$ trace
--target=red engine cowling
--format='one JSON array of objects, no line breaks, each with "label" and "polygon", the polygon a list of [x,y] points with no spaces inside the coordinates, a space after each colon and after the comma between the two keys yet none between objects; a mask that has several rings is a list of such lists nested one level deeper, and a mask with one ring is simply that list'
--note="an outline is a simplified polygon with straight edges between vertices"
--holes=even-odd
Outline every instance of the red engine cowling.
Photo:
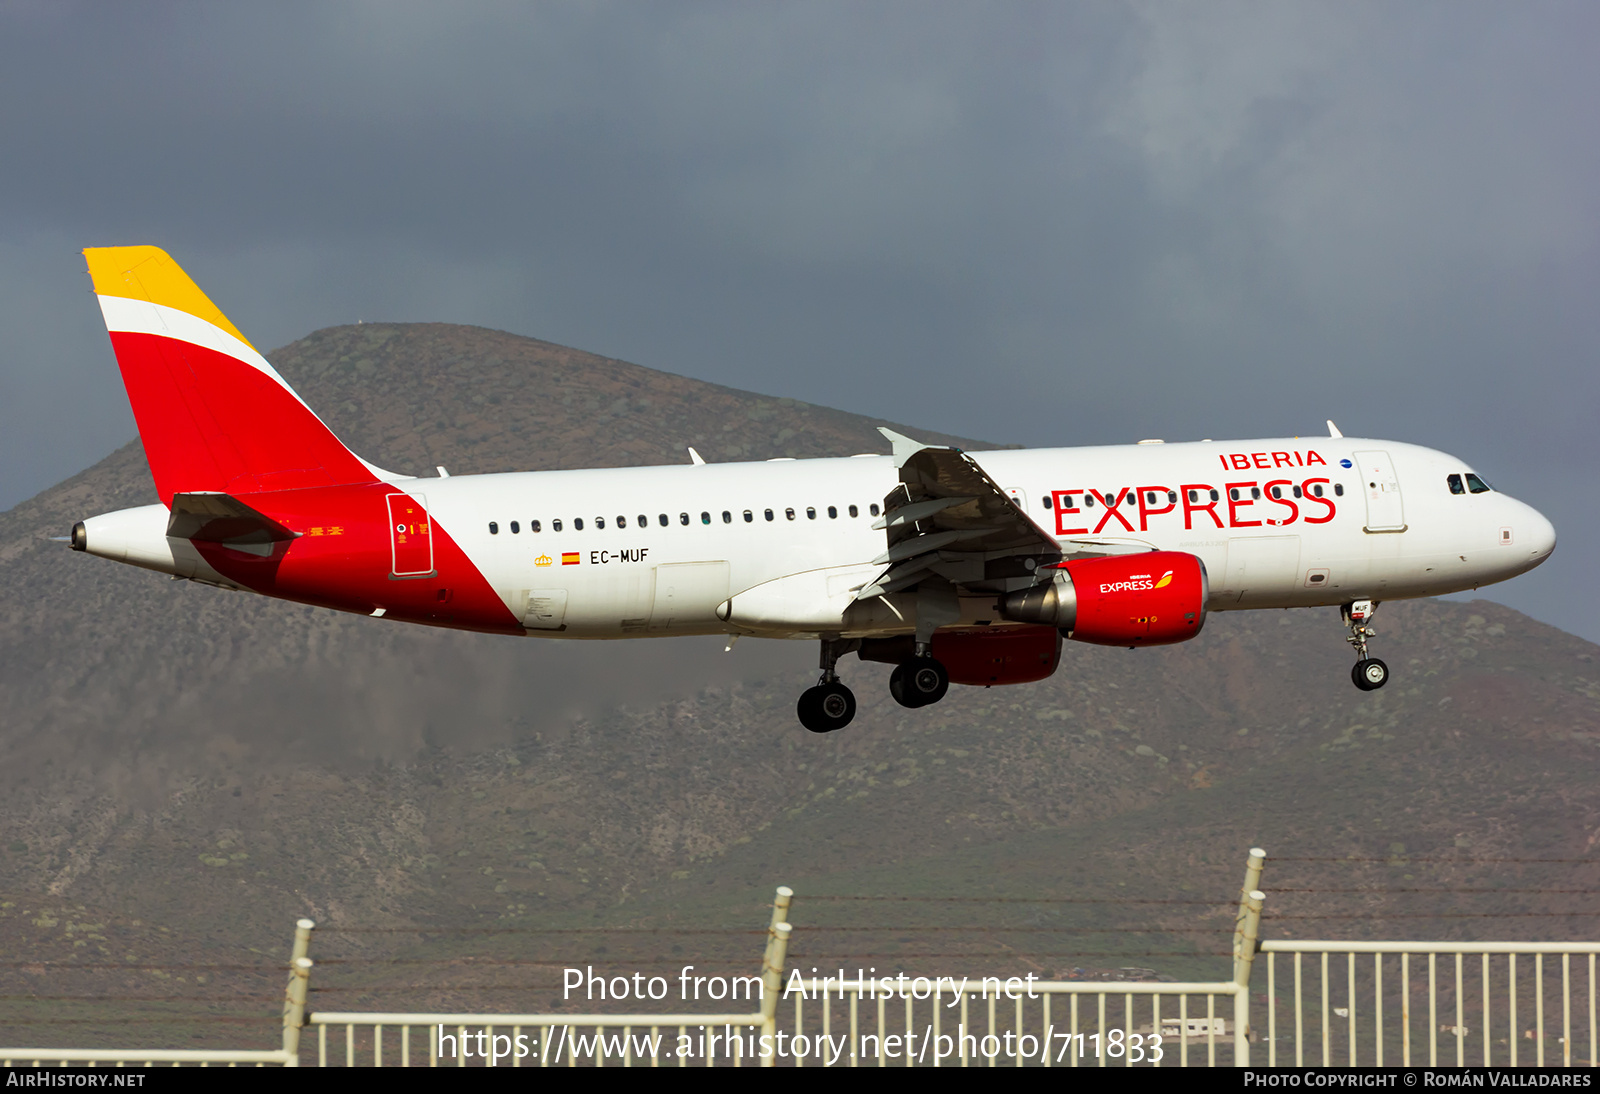
[{"label": "red engine cowling", "polygon": [[1070,561],[1060,566],[1055,582],[1008,595],[1001,606],[1006,619],[1055,626],[1073,640],[1103,645],[1126,646],[1170,644],[1187,640],[1201,632],[1208,589],[1207,576],[1201,559],[1186,553],[1162,551]]},{"label": "red engine cowling", "polygon": [[[1048,678],[1059,665],[1061,635],[1054,626],[1014,626],[1010,627],[970,627],[941,629],[933,634],[931,655],[944,665],[952,683],[979,686],[1029,683]],[[857,655],[863,660],[899,664],[911,658],[914,650],[914,639],[910,635],[893,638],[864,640]]]}]

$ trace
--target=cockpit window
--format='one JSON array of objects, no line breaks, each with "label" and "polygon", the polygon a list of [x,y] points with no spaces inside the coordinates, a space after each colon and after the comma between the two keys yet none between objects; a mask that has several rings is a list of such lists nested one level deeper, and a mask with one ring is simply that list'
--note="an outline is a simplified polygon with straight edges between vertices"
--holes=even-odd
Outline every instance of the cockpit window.
[{"label": "cockpit window", "polygon": [[1461,475],[1457,474],[1451,474],[1447,476],[1447,481],[1450,493],[1454,495],[1460,495],[1466,492]]},{"label": "cockpit window", "polygon": [[1478,476],[1472,473],[1467,473],[1465,477],[1468,488],[1470,492],[1475,494],[1489,492],[1491,491],[1491,487],[1487,484]]}]

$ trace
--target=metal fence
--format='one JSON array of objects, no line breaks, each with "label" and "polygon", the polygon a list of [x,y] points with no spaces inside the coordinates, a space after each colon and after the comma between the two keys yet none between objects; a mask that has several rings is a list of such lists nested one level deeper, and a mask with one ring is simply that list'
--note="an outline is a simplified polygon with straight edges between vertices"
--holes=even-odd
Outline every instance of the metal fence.
[{"label": "metal fence", "polygon": [[[1600,943],[1491,942],[1487,943],[1289,941],[1266,941],[1259,947],[1265,956],[1267,1065],[1426,1065],[1595,1066],[1597,1039],[1596,957]],[[1574,1043],[1581,1036],[1587,1053],[1577,1054]]]},{"label": "metal fence", "polygon": [[1593,1065],[1598,1053],[1596,957],[1600,943],[1258,941],[1264,897],[1259,888],[1265,852],[1251,850],[1234,921],[1231,976],[1212,982],[1093,982],[1025,977],[810,977],[788,971],[793,893],[781,887],[773,903],[759,975],[743,978],[753,1009],[698,1013],[620,1014],[308,1011],[313,922],[297,923],[283,1003],[281,1047],[247,1051],[0,1048],[4,1065],[206,1065],[435,1066],[1018,1066],[1073,1067],[1459,1065]]}]

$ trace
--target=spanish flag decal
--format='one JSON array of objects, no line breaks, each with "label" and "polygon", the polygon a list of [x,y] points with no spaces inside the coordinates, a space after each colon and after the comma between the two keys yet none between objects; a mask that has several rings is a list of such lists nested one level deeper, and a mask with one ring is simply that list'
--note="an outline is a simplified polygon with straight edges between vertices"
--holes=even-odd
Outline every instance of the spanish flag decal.
[{"label": "spanish flag decal", "polygon": [[577,565],[580,561],[580,552],[563,552],[562,557],[562,565]]}]

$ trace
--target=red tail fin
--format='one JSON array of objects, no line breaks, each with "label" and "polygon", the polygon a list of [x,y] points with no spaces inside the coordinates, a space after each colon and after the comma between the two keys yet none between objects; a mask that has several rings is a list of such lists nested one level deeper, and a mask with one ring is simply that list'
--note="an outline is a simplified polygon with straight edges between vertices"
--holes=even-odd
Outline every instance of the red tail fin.
[{"label": "red tail fin", "polygon": [[376,470],[347,449],[166,253],[155,247],[90,248],[84,252],[161,500],[170,507],[174,493],[211,491],[232,494],[378,481]]}]

